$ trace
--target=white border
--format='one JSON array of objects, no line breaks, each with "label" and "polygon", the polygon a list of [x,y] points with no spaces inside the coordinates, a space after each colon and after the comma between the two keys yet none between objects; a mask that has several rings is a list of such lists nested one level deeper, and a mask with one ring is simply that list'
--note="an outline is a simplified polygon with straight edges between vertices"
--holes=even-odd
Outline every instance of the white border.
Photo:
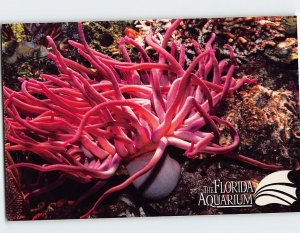
[{"label": "white border", "polygon": [[[300,9],[300,0],[205,0],[143,0],[113,0],[109,1],[91,0],[78,1],[74,0],[26,0],[22,1],[0,0],[0,23],[25,22],[53,22],[87,20],[115,20],[130,19],[175,18],[183,17],[188,18],[241,16],[291,15],[299,15]],[[183,232],[265,232],[300,232],[300,213],[262,214],[229,215],[215,216],[195,216],[173,217],[137,218],[114,219],[72,220],[9,222],[5,221],[4,190],[3,148],[0,146],[0,232],[7,233],[37,233],[70,232],[74,233],[81,232],[118,232],[122,233],[127,232],[133,233],[138,232],[170,232],[174,233]],[[300,28],[300,23],[298,23],[298,33]],[[0,131],[3,131],[1,122]],[[3,141],[1,132],[0,140]]]}]

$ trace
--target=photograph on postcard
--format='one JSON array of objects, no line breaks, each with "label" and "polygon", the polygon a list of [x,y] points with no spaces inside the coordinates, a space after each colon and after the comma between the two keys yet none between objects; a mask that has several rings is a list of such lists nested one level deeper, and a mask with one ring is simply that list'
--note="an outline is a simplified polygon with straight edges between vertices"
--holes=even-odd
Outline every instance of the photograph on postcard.
[{"label": "photograph on postcard", "polygon": [[23,220],[99,218],[162,216],[206,215],[289,212],[300,212],[300,137],[297,22],[296,16],[136,20],[120,21],[99,21],[48,23],[25,23],[3,24],[1,32],[1,54],[3,103],[6,217],[10,221]]}]

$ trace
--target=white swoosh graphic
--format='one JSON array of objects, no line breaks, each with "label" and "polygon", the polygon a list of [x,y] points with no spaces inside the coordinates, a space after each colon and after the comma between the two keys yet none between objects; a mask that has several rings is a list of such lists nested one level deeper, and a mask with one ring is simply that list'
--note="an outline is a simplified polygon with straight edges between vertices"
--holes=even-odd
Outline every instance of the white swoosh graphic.
[{"label": "white swoosh graphic", "polygon": [[257,188],[255,192],[255,203],[260,206],[271,204],[279,204],[288,206],[293,204],[297,200],[296,189],[295,185],[288,178],[288,174],[291,170],[281,171],[275,172],[269,175],[262,179]]}]

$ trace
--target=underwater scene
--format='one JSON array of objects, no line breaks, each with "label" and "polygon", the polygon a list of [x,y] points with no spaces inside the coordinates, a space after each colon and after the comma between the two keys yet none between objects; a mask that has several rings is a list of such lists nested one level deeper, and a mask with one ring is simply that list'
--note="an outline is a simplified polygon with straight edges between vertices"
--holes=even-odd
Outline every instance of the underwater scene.
[{"label": "underwater scene", "polygon": [[1,28],[2,104],[3,108],[6,217],[9,221],[32,220],[165,216],[237,214],[288,212],[300,212],[300,136],[297,20],[296,16],[269,16],[263,17],[135,20],[119,21],[2,24]]}]

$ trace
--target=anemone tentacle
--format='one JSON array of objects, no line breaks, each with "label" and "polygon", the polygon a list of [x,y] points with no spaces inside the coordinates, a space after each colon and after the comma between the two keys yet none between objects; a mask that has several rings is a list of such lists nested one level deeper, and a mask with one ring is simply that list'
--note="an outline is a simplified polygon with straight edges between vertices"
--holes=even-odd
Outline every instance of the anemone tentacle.
[{"label": "anemone tentacle", "polygon": [[[230,123],[215,116],[228,95],[238,89],[244,84],[252,84],[257,80],[244,77],[238,79],[233,77],[236,64],[233,48],[227,45],[231,62],[224,60],[218,62],[214,45],[215,36],[213,33],[202,52],[196,41],[192,41],[197,55],[188,67],[185,63],[185,46],[171,43],[171,52],[167,50],[171,36],[182,20],[176,20],[167,31],[161,45],[154,39],[150,32],[144,41],[158,53],[158,61],[154,61],[147,53],[145,49],[134,40],[127,37],[121,39],[119,45],[125,61],[118,61],[91,48],[85,38],[82,23],[77,23],[81,42],[69,41],[69,45],[77,49],[78,53],[88,61],[95,70],[63,57],[51,37],[47,38],[53,52],[48,52],[48,57],[55,62],[60,75],[42,74],[40,80],[19,78],[21,90],[17,92],[4,86],[5,133],[7,141],[5,148],[7,152],[18,151],[28,151],[45,160],[43,165],[27,162],[17,163],[8,167],[9,170],[24,167],[31,168],[43,173],[53,171],[59,172],[61,178],[38,191],[33,191],[27,194],[27,199],[61,185],[67,178],[82,183],[98,181],[90,191],[77,201],[77,204],[92,193],[104,188],[104,184],[113,176],[121,164],[125,164],[142,155],[152,153],[152,158],[139,170],[122,183],[105,190],[91,209],[81,217],[89,217],[107,196],[126,187],[155,167],[164,154],[168,145],[184,149],[186,158],[195,158],[198,153],[219,154],[265,169],[279,170],[281,166],[264,164],[234,152],[240,143],[237,131]],[[231,142],[227,145],[219,145],[220,130],[217,126],[221,124],[231,132]],[[125,47],[126,43],[135,47],[139,52],[140,61],[132,62]]]}]

